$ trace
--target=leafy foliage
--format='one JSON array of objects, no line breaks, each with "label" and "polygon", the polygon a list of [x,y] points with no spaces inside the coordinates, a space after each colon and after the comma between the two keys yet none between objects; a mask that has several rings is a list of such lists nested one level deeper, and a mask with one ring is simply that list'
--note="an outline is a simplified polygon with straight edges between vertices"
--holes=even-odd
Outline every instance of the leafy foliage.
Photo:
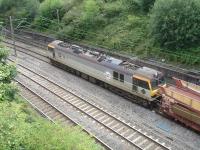
[{"label": "leafy foliage", "polygon": [[37,12],[39,5],[39,1],[37,0],[0,0],[0,13],[2,13],[7,16],[8,16],[12,15],[10,16],[21,17],[26,17],[30,20],[32,20],[35,16]]},{"label": "leafy foliage", "polygon": [[9,52],[8,48],[4,47],[5,46],[0,45],[0,61],[1,63],[5,63],[7,56],[8,58]]},{"label": "leafy foliage", "polygon": [[83,3],[83,10],[78,27],[83,30],[87,30],[94,29],[98,26],[102,24],[99,22],[101,18],[98,16],[100,12],[100,7],[97,2],[96,0],[85,0]]},{"label": "leafy foliage", "polygon": [[35,19],[35,23],[36,25],[41,27],[41,29],[50,28],[52,26],[58,26],[57,22],[56,22],[53,21],[55,20],[57,21],[58,17],[57,19],[57,10],[59,14],[58,14],[61,19],[64,16],[65,12],[65,1],[63,0],[46,0],[44,1],[40,4],[40,6],[38,12],[39,12],[37,17]]},{"label": "leafy foliage", "polygon": [[126,5],[126,7],[127,7],[129,11],[137,12],[148,13],[149,11],[153,6],[155,2],[155,0],[124,0],[124,5]]},{"label": "leafy foliage", "polygon": [[54,19],[57,18],[57,10],[61,10],[60,13],[61,18],[64,14],[64,0],[46,0],[40,4],[39,13],[41,16],[46,17],[50,19]]},{"label": "leafy foliage", "polygon": [[7,58],[9,53],[8,49],[3,46],[0,46],[0,101],[11,101],[15,100],[15,97],[18,91],[16,86],[12,83],[11,82],[16,75],[17,73],[16,69],[14,65],[10,65],[6,64],[6,58]]},{"label": "leafy foliage", "polygon": [[105,4],[103,10],[103,14],[110,19],[114,17],[119,17],[120,14],[124,12],[122,11],[125,11],[125,7],[124,9],[122,1],[113,1],[115,2],[107,3]]},{"label": "leafy foliage", "polygon": [[5,83],[10,83],[15,76],[16,76],[17,72],[16,71],[16,67],[13,65],[9,65],[1,63],[0,64],[0,82]]},{"label": "leafy foliage", "polygon": [[1,0],[0,3],[0,11],[1,13],[5,12],[9,10],[13,7],[15,6],[19,6],[19,1],[15,0],[17,1],[9,0]]},{"label": "leafy foliage", "polygon": [[16,96],[18,92],[18,89],[15,84],[11,83],[0,83],[0,102],[5,101],[14,101],[16,100]]},{"label": "leafy foliage", "polygon": [[144,12],[149,12],[149,11],[153,6],[156,0],[141,0],[141,7]]},{"label": "leafy foliage", "polygon": [[17,73],[16,69],[14,65],[10,65],[6,64],[6,60],[9,54],[9,50],[5,47],[4,46],[0,46],[0,82],[3,83],[11,83],[12,79],[14,79],[14,77],[15,77]]},{"label": "leafy foliage", "polygon": [[85,0],[84,5],[83,18],[84,20],[88,20],[92,19],[90,20],[94,19],[95,15],[96,17],[99,12],[99,7],[96,1],[94,0]]},{"label": "leafy foliage", "polygon": [[5,102],[0,104],[0,149],[7,149],[5,150],[14,149],[37,149],[41,150],[46,149],[62,149],[75,150],[73,149],[80,150],[100,150],[101,148],[100,146],[96,145],[94,140],[92,140],[89,136],[82,132],[80,128],[76,127],[65,127],[58,124],[53,124],[34,115],[32,111],[25,105],[22,103],[17,103],[13,102],[11,103]]},{"label": "leafy foliage", "polygon": [[175,49],[191,47],[197,45],[199,45],[200,39],[200,2],[199,0],[189,0],[191,1],[183,0],[157,0],[151,14],[150,19],[150,30],[151,34],[154,38],[160,45],[168,48]]}]

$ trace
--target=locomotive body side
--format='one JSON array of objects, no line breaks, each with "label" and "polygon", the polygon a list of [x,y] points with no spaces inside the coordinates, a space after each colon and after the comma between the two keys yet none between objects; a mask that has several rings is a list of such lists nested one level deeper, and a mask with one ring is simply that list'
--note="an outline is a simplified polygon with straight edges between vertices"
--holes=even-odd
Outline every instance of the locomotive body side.
[{"label": "locomotive body side", "polygon": [[[61,50],[56,49],[55,54],[55,58],[53,58],[53,59],[74,69],[101,81],[102,81],[113,86],[121,89],[127,92],[134,94],[136,94],[141,97],[150,101],[151,101],[150,92],[147,90],[146,89],[144,94],[139,93],[135,93],[132,89],[132,74],[128,73],[120,72],[118,69],[117,71],[111,68],[101,65],[96,61],[91,61],[84,58],[78,57],[77,56],[70,53],[65,52]],[[122,76],[123,75],[124,77],[123,82],[117,79],[116,81],[116,77],[113,77],[113,72],[115,71],[117,73]]]},{"label": "locomotive body side", "polygon": [[[128,62],[108,56],[101,55],[97,52],[87,51],[82,50],[79,46],[70,47],[62,46],[61,47],[62,41],[54,41],[47,46],[53,54],[51,58],[50,58],[53,63],[58,63],[74,69],[77,74],[85,75],[88,81],[91,77],[95,83],[98,80],[102,82],[122,90],[129,94],[135,95],[145,101],[147,101],[148,106],[152,101],[156,101],[158,88],[158,84],[157,80],[160,79],[154,79],[154,75],[160,75],[158,71],[148,68],[144,67],[134,66],[134,64],[128,64]],[[130,68],[131,65],[131,70]]]}]

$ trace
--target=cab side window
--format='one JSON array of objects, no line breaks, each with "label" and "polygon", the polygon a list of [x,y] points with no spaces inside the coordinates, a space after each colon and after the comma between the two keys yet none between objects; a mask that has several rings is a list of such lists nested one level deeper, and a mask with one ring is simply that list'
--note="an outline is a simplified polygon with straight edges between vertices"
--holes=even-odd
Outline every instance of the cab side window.
[{"label": "cab side window", "polygon": [[121,82],[124,82],[124,75],[119,73],[115,71],[113,71],[113,79],[118,80]]},{"label": "cab side window", "polygon": [[144,88],[144,89],[148,89],[149,90],[150,89],[149,86],[148,82],[142,80],[138,80],[138,86]]},{"label": "cab side window", "polygon": [[120,82],[124,82],[124,75],[122,74],[120,74]]},{"label": "cab side window", "polygon": [[118,80],[119,75],[117,71],[116,73],[114,70],[113,75],[113,79]]},{"label": "cab side window", "polygon": [[148,89],[149,90],[150,89],[149,86],[148,82],[135,78],[133,78],[132,82],[133,86],[132,84],[133,88],[134,91],[135,89],[136,91],[137,87],[145,88],[143,89]]}]

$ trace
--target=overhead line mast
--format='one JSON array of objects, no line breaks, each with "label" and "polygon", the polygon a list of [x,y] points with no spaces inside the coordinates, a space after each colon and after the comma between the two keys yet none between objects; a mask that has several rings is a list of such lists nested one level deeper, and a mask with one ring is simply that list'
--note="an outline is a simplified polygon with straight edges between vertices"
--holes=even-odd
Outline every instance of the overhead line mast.
[{"label": "overhead line mast", "polygon": [[17,53],[15,41],[14,31],[13,24],[12,16],[9,17],[10,21],[10,24],[11,34],[13,42],[13,47],[14,51],[16,57],[17,55]]}]

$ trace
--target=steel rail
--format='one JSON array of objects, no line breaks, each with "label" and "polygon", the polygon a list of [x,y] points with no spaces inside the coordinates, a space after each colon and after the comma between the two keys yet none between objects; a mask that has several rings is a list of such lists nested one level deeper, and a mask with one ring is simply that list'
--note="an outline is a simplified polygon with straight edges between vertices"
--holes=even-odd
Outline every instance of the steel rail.
[{"label": "steel rail", "polygon": [[[40,53],[36,52],[24,47],[17,45],[16,46],[17,49],[18,47],[17,51],[18,51],[25,54],[38,59],[39,60],[44,61],[42,62],[50,63],[49,58],[46,56]],[[14,45],[11,43],[3,41],[4,43],[9,44],[7,45],[6,46],[12,49],[14,47],[10,46],[7,46],[10,45]],[[38,57],[27,52],[28,51],[34,54],[38,55],[40,57]],[[27,50],[27,51],[23,51],[22,49]]]}]

